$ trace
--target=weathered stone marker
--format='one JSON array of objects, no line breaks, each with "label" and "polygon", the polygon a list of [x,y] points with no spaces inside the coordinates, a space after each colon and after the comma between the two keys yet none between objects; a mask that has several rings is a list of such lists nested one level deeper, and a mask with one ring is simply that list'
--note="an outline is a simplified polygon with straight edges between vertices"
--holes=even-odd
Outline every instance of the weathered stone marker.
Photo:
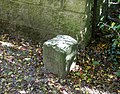
[{"label": "weathered stone marker", "polygon": [[43,45],[43,61],[45,65],[45,67],[47,70],[48,71],[58,75],[60,77],[65,77],[69,71],[72,63],[74,63],[76,61],[77,47],[77,41],[71,37],[67,35],[59,35],[54,38],[45,42]]}]

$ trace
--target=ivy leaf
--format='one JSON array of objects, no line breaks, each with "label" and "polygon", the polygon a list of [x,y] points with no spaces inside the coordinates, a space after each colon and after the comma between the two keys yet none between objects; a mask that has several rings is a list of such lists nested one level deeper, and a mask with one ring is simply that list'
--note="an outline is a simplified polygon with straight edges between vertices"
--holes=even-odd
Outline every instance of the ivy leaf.
[{"label": "ivy leaf", "polygon": [[93,79],[89,78],[88,77],[87,82],[89,82]]},{"label": "ivy leaf", "polygon": [[100,29],[104,27],[104,25],[103,23],[100,27]]},{"label": "ivy leaf", "polygon": [[115,22],[112,22],[111,27],[113,28],[115,26]]},{"label": "ivy leaf", "polygon": [[113,29],[116,30],[120,30],[120,25],[116,26],[114,26]]},{"label": "ivy leaf", "polygon": [[116,76],[120,77],[120,70],[119,70],[115,73],[116,75]]},{"label": "ivy leaf", "polygon": [[97,61],[93,61],[93,65],[98,65],[101,64]]},{"label": "ivy leaf", "polygon": [[7,74],[10,75],[14,73],[12,71]]},{"label": "ivy leaf", "polygon": [[76,72],[76,74],[75,72],[76,76],[80,76],[80,72]]}]

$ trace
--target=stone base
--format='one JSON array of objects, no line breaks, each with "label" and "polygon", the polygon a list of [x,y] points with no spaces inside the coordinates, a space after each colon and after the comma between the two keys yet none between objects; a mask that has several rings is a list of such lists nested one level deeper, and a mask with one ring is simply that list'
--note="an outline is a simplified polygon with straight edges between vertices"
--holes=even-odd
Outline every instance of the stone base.
[{"label": "stone base", "polygon": [[65,77],[68,73],[70,69],[72,62],[73,64],[76,60],[77,48],[77,41],[71,37],[67,35],[59,35],[54,38],[45,42],[43,46],[43,61],[48,72],[53,72],[51,73],[56,74],[60,77]]}]

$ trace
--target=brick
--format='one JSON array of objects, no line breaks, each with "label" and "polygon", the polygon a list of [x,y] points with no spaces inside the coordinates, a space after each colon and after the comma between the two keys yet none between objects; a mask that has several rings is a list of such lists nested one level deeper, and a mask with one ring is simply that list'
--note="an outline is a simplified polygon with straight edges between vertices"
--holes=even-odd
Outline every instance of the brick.
[{"label": "brick", "polygon": [[60,77],[65,77],[68,73],[70,69],[72,63],[75,63],[76,59],[77,49],[77,41],[71,37],[67,35],[60,35],[56,36],[56,37],[45,42],[44,41],[43,48],[43,61],[48,72],[53,72],[51,73],[56,74]]},{"label": "brick", "polygon": [[31,3],[36,4],[40,4],[40,0],[10,0],[14,2],[15,1],[26,3]]},{"label": "brick", "polygon": [[86,2],[88,1],[84,0],[66,0],[64,4],[64,8],[67,10],[74,11],[72,12],[77,12],[84,13],[86,8]]}]

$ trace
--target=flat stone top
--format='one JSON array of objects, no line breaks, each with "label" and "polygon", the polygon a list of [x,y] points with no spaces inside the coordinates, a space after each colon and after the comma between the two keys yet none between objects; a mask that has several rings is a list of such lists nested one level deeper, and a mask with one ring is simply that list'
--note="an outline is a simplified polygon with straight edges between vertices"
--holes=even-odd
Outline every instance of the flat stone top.
[{"label": "flat stone top", "polygon": [[56,37],[45,42],[44,45],[50,46],[56,50],[63,51],[61,52],[66,52],[66,50],[68,50],[70,46],[77,44],[77,41],[73,38],[71,36],[65,35],[57,35]]}]

